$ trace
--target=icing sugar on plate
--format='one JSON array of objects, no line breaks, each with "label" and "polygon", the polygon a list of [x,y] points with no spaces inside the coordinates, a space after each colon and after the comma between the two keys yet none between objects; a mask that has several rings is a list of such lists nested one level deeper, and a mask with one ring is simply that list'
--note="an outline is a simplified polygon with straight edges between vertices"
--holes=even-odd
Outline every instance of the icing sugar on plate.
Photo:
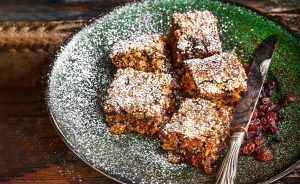
[{"label": "icing sugar on plate", "polygon": [[[204,174],[203,170],[182,164],[170,164],[164,156],[158,139],[140,136],[136,134],[118,135],[113,135],[109,133],[103,114],[103,103],[107,97],[107,89],[112,80],[115,69],[108,59],[112,45],[121,40],[125,40],[142,35],[157,34],[161,32],[165,34],[170,24],[170,15],[176,12],[186,12],[193,9],[210,11],[219,19],[218,28],[224,50],[245,48],[242,60],[249,58],[256,45],[249,41],[252,37],[258,39],[275,32],[281,32],[284,39],[290,39],[289,35],[273,23],[247,10],[217,1],[201,0],[147,0],[140,3],[135,3],[119,8],[87,25],[67,42],[58,53],[49,76],[47,98],[49,109],[55,124],[69,146],[81,159],[96,169],[122,182],[137,183],[213,183],[215,173],[209,176]],[[245,183],[253,181],[257,178],[264,178],[284,169],[287,157],[292,162],[292,155],[298,154],[299,149],[288,147],[277,161],[267,165],[259,164],[248,158],[241,158],[240,175],[249,177],[238,177],[238,182]],[[298,48],[285,46],[283,50],[287,62],[291,62],[294,55],[291,49]],[[261,24],[269,30],[254,27]],[[294,43],[293,40],[285,44]],[[242,22],[247,19],[247,24]],[[250,177],[247,173],[253,173]],[[280,150],[287,147],[280,147]],[[275,60],[278,55],[274,55]],[[253,165],[257,167],[248,167]],[[217,163],[214,167],[218,167]]]}]

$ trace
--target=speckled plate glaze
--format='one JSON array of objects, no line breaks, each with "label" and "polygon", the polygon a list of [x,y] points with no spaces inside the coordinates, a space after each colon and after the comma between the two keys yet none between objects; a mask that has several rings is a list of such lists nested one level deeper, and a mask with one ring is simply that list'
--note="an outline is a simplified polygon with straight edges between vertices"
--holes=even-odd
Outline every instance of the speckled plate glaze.
[{"label": "speckled plate glaze", "polygon": [[[223,50],[233,50],[242,58],[243,62],[250,62],[255,48],[264,38],[275,33],[279,35],[279,42],[273,57],[273,62],[268,76],[279,82],[279,86],[276,92],[275,98],[290,91],[295,91],[299,98],[300,90],[300,41],[279,25],[252,11],[230,4],[217,1],[179,0],[151,0],[138,3],[129,4],[95,20],[89,24],[67,41],[58,53],[49,76],[47,99],[49,110],[59,131],[70,148],[82,159],[94,168],[118,181],[132,183],[213,183],[221,159],[214,166],[214,173],[210,175],[205,175],[202,170],[183,164],[171,164],[164,157],[161,149],[159,140],[149,137],[143,137],[136,134],[118,135],[110,134],[104,121],[102,105],[106,97],[107,88],[111,81],[115,70],[108,58],[109,51],[112,45],[120,40],[134,37],[138,35],[162,32],[165,34],[170,22],[170,15],[175,12],[184,12],[194,9],[212,11],[219,19],[218,29],[222,42]],[[252,157],[240,156],[237,183],[255,183],[265,181],[288,168],[299,160],[300,140],[300,99],[286,109],[286,118],[282,125],[280,132],[284,140],[281,144],[267,143],[274,151],[275,159],[267,164],[257,161]]]}]

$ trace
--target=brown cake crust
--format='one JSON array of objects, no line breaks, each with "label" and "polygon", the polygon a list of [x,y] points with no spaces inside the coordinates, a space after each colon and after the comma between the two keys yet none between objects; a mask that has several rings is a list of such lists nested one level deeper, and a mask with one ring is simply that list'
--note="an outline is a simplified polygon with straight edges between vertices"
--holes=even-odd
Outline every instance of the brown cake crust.
[{"label": "brown cake crust", "polygon": [[166,50],[166,44],[165,37],[161,34],[155,34],[151,35],[143,35],[139,37],[132,39],[119,42],[113,45],[110,56],[112,63],[118,68],[125,68],[129,67],[133,68],[137,70],[148,72],[162,71],[166,71],[169,69],[170,65]]},{"label": "brown cake crust", "polygon": [[174,83],[173,79],[169,74],[157,73],[149,73],[135,70],[131,68],[127,68],[125,69],[119,69],[116,74],[114,80],[111,84],[108,90],[108,98],[104,106],[105,117],[112,133],[117,134],[132,132],[137,132],[144,135],[156,135],[160,127],[164,122],[165,118],[173,111],[172,90]]},{"label": "brown cake crust", "polygon": [[183,85],[184,92],[193,97],[200,97],[224,104],[230,105],[234,105],[240,98],[240,93],[246,90],[247,84],[247,77],[244,69],[240,60],[235,53],[231,52],[223,52],[223,53],[214,55],[203,59],[192,59],[184,61],[184,74],[181,81],[182,87]]},{"label": "brown cake crust", "polygon": [[180,107],[179,111],[173,115],[170,122],[165,125],[160,137],[163,144],[162,146],[166,153],[168,160],[173,163],[176,163],[184,161],[194,166],[204,168],[205,173],[211,173],[212,171],[211,165],[219,158],[218,152],[225,147],[225,139],[229,132],[229,125],[232,114],[232,107],[226,106],[217,109],[217,105],[205,99],[197,98],[199,99],[185,99],[185,100]]},{"label": "brown cake crust", "polygon": [[201,12],[196,10],[191,11],[186,13],[174,13],[172,16],[172,22],[167,35],[167,40],[170,46],[171,50],[171,56],[174,67],[180,68],[183,61],[187,59],[196,58],[202,58],[218,53],[222,52],[221,44],[218,33],[217,25],[218,21],[216,17],[209,11],[205,11]]}]

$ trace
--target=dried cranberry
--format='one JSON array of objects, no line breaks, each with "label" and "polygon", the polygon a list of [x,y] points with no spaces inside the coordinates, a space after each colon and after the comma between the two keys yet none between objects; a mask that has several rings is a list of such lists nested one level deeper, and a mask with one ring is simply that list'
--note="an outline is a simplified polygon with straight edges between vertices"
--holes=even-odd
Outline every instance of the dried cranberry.
[{"label": "dried cranberry", "polygon": [[270,106],[268,106],[265,111],[267,112],[271,112],[272,111],[272,107]]},{"label": "dried cranberry", "polygon": [[283,107],[279,107],[277,110],[278,118],[279,120],[283,120],[285,116],[285,112]]},{"label": "dried cranberry", "polygon": [[274,134],[277,134],[278,132],[278,126],[276,122],[274,121],[276,120],[274,120],[270,121],[270,124],[268,126],[268,131]]},{"label": "dried cranberry", "polygon": [[267,132],[269,129],[269,125],[266,125],[262,127],[262,131],[265,132]]},{"label": "dried cranberry", "polygon": [[264,83],[264,87],[266,88],[273,89],[275,88],[276,84],[273,80],[268,80],[268,81]]},{"label": "dried cranberry", "polygon": [[256,119],[258,115],[258,112],[256,108],[253,112],[252,116],[252,120]]},{"label": "dried cranberry", "polygon": [[258,160],[265,161],[271,161],[273,159],[273,155],[271,150],[265,147],[261,147],[263,146],[259,147],[255,150],[256,152],[256,157]]},{"label": "dried cranberry", "polygon": [[260,105],[259,108],[260,111],[266,112],[266,110],[268,106],[269,105]]},{"label": "dried cranberry", "polygon": [[261,130],[261,128],[260,127],[256,125],[250,124],[248,128],[248,131],[256,131],[254,132]]},{"label": "dried cranberry", "polygon": [[265,93],[267,97],[271,97],[273,92],[272,90],[267,90]]},{"label": "dried cranberry", "polygon": [[265,116],[265,112],[261,110],[258,111],[258,116],[260,117],[264,117]]},{"label": "dried cranberry", "polygon": [[242,147],[244,149],[241,150],[243,154],[248,155],[252,154],[255,150],[255,144],[250,142],[246,143],[244,143]]},{"label": "dried cranberry", "polygon": [[269,123],[268,122],[268,121],[266,117],[262,117],[260,121],[263,126],[264,126]]},{"label": "dried cranberry", "polygon": [[253,139],[253,140],[256,145],[260,145],[264,143],[264,137],[262,136],[258,136]]},{"label": "dried cranberry", "polygon": [[256,120],[251,120],[250,124],[257,126],[260,126],[261,124],[261,123],[260,119],[254,119]]},{"label": "dried cranberry", "polygon": [[267,105],[260,105],[257,112],[258,112],[258,117],[263,117],[266,113],[266,111]]},{"label": "dried cranberry", "polygon": [[286,99],[284,97],[280,99],[278,103],[280,106],[286,106],[288,104]]},{"label": "dried cranberry", "polygon": [[278,104],[274,103],[275,104],[271,104],[269,107],[271,108],[267,111],[269,112],[271,111],[275,111],[279,108]]},{"label": "dried cranberry", "polygon": [[274,89],[276,87],[276,83],[274,81],[270,80],[269,79],[268,84],[269,88]]},{"label": "dried cranberry", "polygon": [[261,120],[262,124],[262,131],[267,132],[271,132],[271,126],[274,125],[274,127],[276,123],[275,120],[268,121],[267,118],[263,117]]},{"label": "dried cranberry", "polygon": [[297,98],[295,93],[294,92],[290,92],[289,94],[284,97],[285,100],[287,104],[289,104],[296,100],[296,98]]},{"label": "dried cranberry", "polygon": [[256,131],[250,130],[247,131],[247,136],[249,139],[253,137],[255,137],[256,133]]},{"label": "dried cranberry", "polygon": [[265,105],[270,103],[270,98],[266,97],[265,97],[261,99],[262,104],[266,104]]},{"label": "dried cranberry", "polygon": [[266,115],[267,120],[269,121],[273,120],[277,120],[278,118],[278,116],[276,112],[268,112]]}]

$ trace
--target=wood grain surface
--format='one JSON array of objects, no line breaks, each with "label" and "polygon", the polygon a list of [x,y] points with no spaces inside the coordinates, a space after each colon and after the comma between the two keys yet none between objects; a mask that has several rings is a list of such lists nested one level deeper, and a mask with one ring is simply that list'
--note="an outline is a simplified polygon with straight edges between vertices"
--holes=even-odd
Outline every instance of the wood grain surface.
[{"label": "wood grain surface", "polygon": [[[64,21],[61,16],[68,11],[62,9],[60,3],[51,8],[56,10],[60,16],[56,20],[54,13],[50,21],[39,20],[35,22],[23,20],[19,17],[12,16],[11,21],[7,18],[0,21],[0,183],[59,183],[99,183],[107,184],[116,182],[97,172],[91,168],[77,157],[64,143],[54,127],[48,114],[45,103],[45,89],[48,71],[57,49],[69,35],[75,32],[91,18],[95,16],[106,12],[115,6],[120,5],[129,0],[122,0],[114,1],[110,0],[106,0],[95,3],[94,7],[92,3],[73,3],[65,5],[69,11],[75,10],[85,15],[76,17],[68,16]],[[287,26],[299,34],[300,32],[300,18],[299,9],[284,8],[280,7],[271,8],[267,6],[270,2],[265,0],[257,1],[250,0],[246,2],[239,0],[241,2],[266,13]],[[300,179],[299,175],[300,171],[299,167],[295,171],[275,183],[300,183]],[[6,5],[5,7],[7,12],[11,5]],[[0,18],[6,13],[0,12]],[[88,13],[89,9],[92,13]]]}]

